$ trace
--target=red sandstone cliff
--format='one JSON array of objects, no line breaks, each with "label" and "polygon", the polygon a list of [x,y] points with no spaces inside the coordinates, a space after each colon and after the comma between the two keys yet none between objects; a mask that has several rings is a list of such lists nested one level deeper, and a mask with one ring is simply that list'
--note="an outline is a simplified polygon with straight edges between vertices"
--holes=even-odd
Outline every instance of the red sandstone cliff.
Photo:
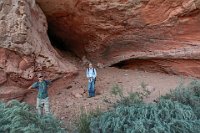
[{"label": "red sandstone cliff", "polygon": [[[195,76],[200,78],[200,0],[108,0],[35,0],[1,0],[0,3],[0,97],[20,97],[24,95],[23,90],[32,83],[37,72],[43,72],[49,77],[55,77],[60,74],[64,74],[70,77],[77,72],[76,67],[67,61],[61,58],[51,45],[47,33],[47,28],[52,37],[58,38],[64,42],[67,49],[69,49],[81,58],[85,57],[94,62],[104,66],[116,65],[123,68],[137,69]],[[46,21],[47,16],[48,25]]]},{"label": "red sandstone cliff", "polygon": [[60,37],[72,51],[73,51],[80,57],[85,56],[96,63],[101,63],[105,66],[109,66],[118,63],[122,61],[123,67],[128,68],[136,68],[160,71],[170,73],[190,75],[200,77],[200,18],[200,0],[58,0],[36,0],[46,15],[49,23],[50,31],[56,36]]},{"label": "red sandstone cliff", "polygon": [[46,18],[42,11],[36,3],[32,0],[1,0],[0,3],[0,99],[19,98],[23,97],[24,91],[34,80],[38,72],[42,72],[49,78],[54,78],[59,75],[62,74],[66,76],[72,76],[77,70],[73,65],[66,61],[61,60],[61,58],[51,45],[47,35],[47,30],[48,26],[47,23]]}]

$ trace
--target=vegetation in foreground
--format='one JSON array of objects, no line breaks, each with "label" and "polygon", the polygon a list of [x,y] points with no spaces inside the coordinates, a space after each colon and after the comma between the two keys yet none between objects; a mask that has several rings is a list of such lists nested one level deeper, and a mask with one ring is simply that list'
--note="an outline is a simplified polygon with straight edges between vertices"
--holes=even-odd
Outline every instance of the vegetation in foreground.
[{"label": "vegetation in foreground", "polygon": [[61,122],[56,119],[51,115],[47,115],[43,116],[37,114],[34,109],[29,105],[25,103],[21,103],[17,101],[11,101],[7,103],[0,102],[0,132],[3,133],[64,133],[66,132],[64,128],[62,128],[62,126]]},{"label": "vegetation in foreground", "polygon": [[147,104],[142,102],[142,98],[140,93],[134,93],[127,97],[123,96],[121,91],[118,86],[114,90],[112,89],[113,94],[117,95],[118,93],[121,98],[121,100],[115,105],[113,109],[107,112],[101,113],[95,116],[88,114],[83,114],[82,116],[86,115],[90,119],[84,119],[88,125],[79,126],[79,132],[84,133],[128,133],[196,133],[200,132],[200,88],[200,81],[193,81],[187,86],[180,85],[168,94],[160,97],[157,103],[151,103]]}]

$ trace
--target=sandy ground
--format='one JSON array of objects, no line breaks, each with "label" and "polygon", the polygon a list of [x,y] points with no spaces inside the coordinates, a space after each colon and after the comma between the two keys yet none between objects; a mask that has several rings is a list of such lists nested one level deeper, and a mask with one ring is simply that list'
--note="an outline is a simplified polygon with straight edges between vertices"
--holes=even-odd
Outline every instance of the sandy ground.
[{"label": "sandy ground", "polygon": [[164,73],[152,73],[134,70],[126,70],[115,68],[110,67],[110,68],[97,69],[97,74],[96,89],[99,94],[92,98],[87,98],[87,93],[84,93],[84,90],[87,90],[87,80],[85,76],[85,70],[80,70],[79,74],[70,84],[66,84],[64,88],[57,90],[55,95],[50,98],[51,106],[51,110],[55,116],[61,119],[65,124],[68,129],[74,129],[74,124],[73,124],[80,114],[81,110],[84,109],[84,111],[95,110],[97,107],[104,111],[110,109],[117,98],[111,94],[111,90],[114,85],[118,84],[123,90],[124,96],[131,92],[141,91],[141,84],[145,84],[155,89],[151,90],[151,94],[143,100],[147,102],[151,102],[158,97],[167,93],[172,89],[175,89],[181,82],[186,84],[193,79],[192,78],[180,76],[163,74]]}]

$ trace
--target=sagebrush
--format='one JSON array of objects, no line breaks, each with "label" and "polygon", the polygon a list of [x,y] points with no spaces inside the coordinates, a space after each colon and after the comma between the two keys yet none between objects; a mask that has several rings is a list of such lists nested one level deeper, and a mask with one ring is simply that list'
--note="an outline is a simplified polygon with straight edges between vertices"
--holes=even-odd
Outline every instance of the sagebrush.
[{"label": "sagebrush", "polygon": [[144,94],[143,92],[129,92],[128,96],[124,96],[124,94],[123,90],[124,90],[122,86],[121,87],[117,84],[116,84],[111,88],[111,92],[110,93],[116,97],[118,96],[118,99],[114,105],[115,107],[118,106],[123,105],[127,106],[131,106],[133,104],[137,103],[141,103],[143,102]]},{"label": "sagebrush", "polygon": [[[112,110],[103,113],[98,116],[90,118],[88,131],[94,133],[199,133],[200,131],[200,81],[193,81],[187,86],[180,85],[173,91],[165,96],[163,96],[155,103],[149,103],[147,104],[140,101],[141,100],[138,94],[133,94],[132,96],[126,97],[126,102],[123,101],[118,104]],[[115,87],[114,94],[119,94],[119,88]],[[137,101],[139,98],[139,102],[134,102]],[[120,100],[124,100],[124,96],[123,98]],[[130,103],[132,104],[125,104]]]},{"label": "sagebrush", "polygon": [[66,133],[65,129],[63,128],[62,127],[62,123],[51,115],[46,115],[42,116],[37,114],[34,109],[34,108],[29,105],[25,103],[21,103],[17,101],[11,101],[7,103],[0,102],[0,133]]},{"label": "sagebrush", "polygon": [[193,109],[198,118],[200,118],[200,82],[199,80],[195,80],[193,81],[188,85],[187,86],[183,86],[182,84],[176,88],[177,89],[171,91],[170,93],[166,95],[161,97],[161,99],[170,99],[174,101],[177,101],[183,104],[188,105]]},{"label": "sagebrush", "polygon": [[119,106],[113,110],[105,113],[102,115],[98,117],[91,119],[90,129],[92,133],[195,133],[200,132],[200,121],[195,114],[191,107],[180,103],[179,102],[163,99],[164,100],[160,100],[158,103],[148,104],[137,104],[130,106]]},{"label": "sagebrush", "polygon": [[100,108],[95,108],[97,109],[89,112],[87,112],[81,108],[81,113],[79,119],[77,121],[76,126],[77,124],[77,129],[79,133],[91,133],[90,129],[89,128],[91,123],[91,119],[99,116],[102,112],[101,113]]}]

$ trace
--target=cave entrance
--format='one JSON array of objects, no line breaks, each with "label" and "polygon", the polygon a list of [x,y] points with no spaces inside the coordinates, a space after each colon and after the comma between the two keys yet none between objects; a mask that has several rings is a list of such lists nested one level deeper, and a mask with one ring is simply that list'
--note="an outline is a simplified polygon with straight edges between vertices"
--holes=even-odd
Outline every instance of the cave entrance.
[{"label": "cave entrance", "polygon": [[[49,41],[50,39],[51,44],[54,48],[59,54],[61,57],[66,58],[69,60],[67,61],[72,60],[70,61],[74,60],[72,61],[76,60],[80,60],[77,56],[71,49],[69,43],[70,45],[70,42],[66,40],[64,40],[60,37],[56,35],[54,31],[49,28],[47,34],[48,32]],[[50,25],[49,27],[51,27]]]},{"label": "cave entrance", "polygon": [[49,39],[53,47],[57,50],[62,51],[60,52],[65,52],[69,51],[69,48],[66,46],[64,41],[59,37],[55,34],[53,32],[51,29],[48,29],[48,33],[47,31]]},{"label": "cave entrance", "polygon": [[128,60],[122,61],[113,65],[112,66],[112,67],[116,67],[122,69],[128,69],[145,71],[152,72],[158,72],[170,74],[177,75],[184,75],[188,76],[189,75],[195,77],[200,77],[200,60],[196,59],[132,59]]},{"label": "cave entrance", "polygon": [[165,66],[162,66],[162,63],[166,62],[166,60],[158,59],[131,59],[123,61],[122,61],[112,65],[111,67],[115,67],[121,69],[125,69],[138,70],[152,72],[161,72],[168,73],[168,72],[170,68],[163,64]]}]

